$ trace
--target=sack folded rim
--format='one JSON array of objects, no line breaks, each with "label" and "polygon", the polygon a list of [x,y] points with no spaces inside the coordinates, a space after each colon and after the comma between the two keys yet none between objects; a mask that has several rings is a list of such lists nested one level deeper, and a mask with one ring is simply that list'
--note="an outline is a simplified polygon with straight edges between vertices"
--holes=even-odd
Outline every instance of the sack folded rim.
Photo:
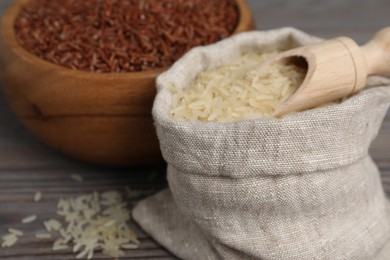
[{"label": "sack folded rim", "polygon": [[[186,54],[169,69],[157,78],[157,93],[152,111],[164,159],[175,167],[190,172],[207,175],[217,169],[220,174],[233,175],[239,177],[252,176],[256,174],[281,175],[293,173],[304,173],[328,170],[349,165],[367,154],[370,143],[376,136],[390,101],[390,87],[382,88],[378,86],[390,86],[390,80],[379,77],[371,77],[368,82],[369,88],[338,104],[333,104],[288,115],[281,119],[258,119],[233,122],[207,122],[176,120],[170,115],[171,94],[164,86],[180,81],[189,82],[193,80],[199,72],[203,70],[202,63],[207,63],[207,59],[219,59],[227,49],[235,49],[237,53],[241,51],[240,47],[247,48],[248,42],[264,49],[271,48],[279,42],[291,42],[295,44],[306,44],[318,42],[322,40],[293,28],[287,27],[279,29],[264,31],[245,32],[208,46],[196,47]],[[282,147],[275,147],[275,143],[284,142],[288,136],[284,131],[289,131],[294,134],[304,133],[306,128],[311,125],[318,128],[318,133],[313,132],[310,138],[299,137],[290,146]],[[299,158],[295,162],[293,156],[284,160],[283,155],[309,147],[308,154],[313,151],[313,158]],[[248,135],[248,129],[252,131],[249,135],[259,139],[259,146],[248,147],[248,140],[239,135]],[[251,151],[261,162],[257,162],[258,166],[256,173],[252,170],[246,170],[245,164],[254,163],[251,157]],[[223,142],[230,150],[213,154],[213,143]],[[354,140],[350,140],[352,146],[342,138],[347,138],[345,131],[360,131]],[[368,108],[372,110],[380,110],[376,119],[363,117]],[[255,131],[274,136],[273,140],[269,141],[256,135]],[[341,135],[340,140],[336,138],[329,144],[327,139],[334,127],[334,135]],[[324,147],[323,151],[317,150],[310,151],[310,147]],[[234,172],[238,165],[242,165],[242,173]],[[336,150],[341,151],[339,157],[331,156]],[[253,40],[260,39],[261,43],[257,45]],[[295,170],[291,171],[291,163],[294,163]],[[350,125],[355,125],[357,129],[349,129]],[[194,162],[184,166],[184,161]],[[329,132],[321,136],[325,128]],[[366,131],[372,133],[370,136],[365,135]],[[218,138],[210,135],[222,135]],[[255,153],[262,154],[261,158]]]}]

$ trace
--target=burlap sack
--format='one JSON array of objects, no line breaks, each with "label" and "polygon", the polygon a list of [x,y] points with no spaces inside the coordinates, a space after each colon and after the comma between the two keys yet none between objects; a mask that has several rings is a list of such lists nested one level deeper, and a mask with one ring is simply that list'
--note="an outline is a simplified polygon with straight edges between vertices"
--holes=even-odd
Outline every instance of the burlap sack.
[{"label": "burlap sack", "polygon": [[173,83],[184,88],[201,71],[210,67],[215,67],[233,60],[243,53],[253,49],[266,51],[278,48],[284,49],[314,42],[319,40],[294,29],[286,28],[264,32],[244,33],[208,47],[195,48],[157,79],[158,94],[155,101],[153,113],[163,155],[168,164],[168,178],[170,190],[163,191],[139,203],[133,213],[134,218],[147,233],[180,258],[187,259],[251,259],[280,260],[347,259],[356,260],[365,259],[390,260],[390,208],[382,187],[379,173],[368,153],[369,145],[376,135],[390,103],[390,81],[382,78],[371,78],[369,84],[370,88],[341,103],[290,115],[281,120],[255,120],[230,123],[209,123],[176,121],[169,114],[171,95],[163,86]]}]

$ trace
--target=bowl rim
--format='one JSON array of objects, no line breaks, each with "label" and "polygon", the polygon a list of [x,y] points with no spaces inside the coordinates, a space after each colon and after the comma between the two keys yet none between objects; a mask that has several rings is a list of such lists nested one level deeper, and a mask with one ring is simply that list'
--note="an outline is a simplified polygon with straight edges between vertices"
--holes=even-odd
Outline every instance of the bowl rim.
[{"label": "bowl rim", "polygon": [[[121,72],[99,73],[90,71],[74,70],[51,62],[37,56],[27,50],[17,41],[14,26],[14,21],[23,5],[27,4],[30,0],[16,0],[8,6],[1,20],[1,37],[6,45],[14,55],[26,62],[35,66],[38,66],[52,73],[58,73],[75,77],[89,77],[92,75],[97,79],[101,78],[108,79],[127,79],[130,74],[132,78],[147,78],[156,77],[171,66],[136,72]],[[231,35],[233,35],[248,30],[248,28],[254,27],[254,23],[250,8],[249,7],[245,0],[235,0],[238,8],[238,16],[239,14],[238,22],[235,29]]]}]

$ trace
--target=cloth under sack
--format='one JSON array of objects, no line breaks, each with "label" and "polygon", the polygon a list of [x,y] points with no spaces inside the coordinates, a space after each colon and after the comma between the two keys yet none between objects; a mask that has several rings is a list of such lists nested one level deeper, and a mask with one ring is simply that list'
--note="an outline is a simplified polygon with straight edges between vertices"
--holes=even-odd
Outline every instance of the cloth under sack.
[{"label": "cloth under sack", "polygon": [[171,94],[165,87],[171,84],[184,88],[202,71],[208,68],[214,68],[235,60],[244,53],[254,50],[264,52],[277,49],[282,50],[321,41],[316,38],[292,28],[284,28],[270,31],[243,33],[212,45],[193,49],[157,79],[158,93],[154,102],[153,114],[163,156],[168,163],[167,174],[169,188],[140,202],[133,211],[133,217],[148,234],[178,257],[184,259],[221,259],[312,260],[317,259],[390,260],[390,208],[382,187],[379,172],[368,153],[368,148],[377,134],[390,103],[390,80],[378,77],[370,77],[367,89],[342,102],[289,115],[281,119],[263,119],[226,123],[177,121],[170,116]]}]

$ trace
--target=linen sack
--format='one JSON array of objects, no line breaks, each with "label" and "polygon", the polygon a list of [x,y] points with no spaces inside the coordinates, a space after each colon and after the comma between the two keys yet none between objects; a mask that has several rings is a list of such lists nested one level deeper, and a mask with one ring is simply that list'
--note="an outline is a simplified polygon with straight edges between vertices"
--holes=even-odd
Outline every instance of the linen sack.
[{"label": "linen sack", "polygon": [[382,78],[370,78],[367,89],[343,102],[290,115],[282,119],[263,119],[226,123],[177,121],[170,116],[171,94],[165,87],[171,84],[184,88],[204,69],[217,67],[234,60],[244,53],[252,50],[261,51],[282,50],[320,41],[321,40],[291,28],[283,28],[277,30],[243,33],[210,46],[196,48],[183,57],[169,70],[157,79],[158,93],[154,102],[153,114],[163,156],[168,163],[167,176],[170,188],[140,202],[133,212],[133,217],[148,234],[178,257],[184,259],[219,259],[310,260],[317,259],[390,260],[390,208],[382,187],[379,171],[367,152],[370,144],[377,134],[390,103],[390,80]]}]

